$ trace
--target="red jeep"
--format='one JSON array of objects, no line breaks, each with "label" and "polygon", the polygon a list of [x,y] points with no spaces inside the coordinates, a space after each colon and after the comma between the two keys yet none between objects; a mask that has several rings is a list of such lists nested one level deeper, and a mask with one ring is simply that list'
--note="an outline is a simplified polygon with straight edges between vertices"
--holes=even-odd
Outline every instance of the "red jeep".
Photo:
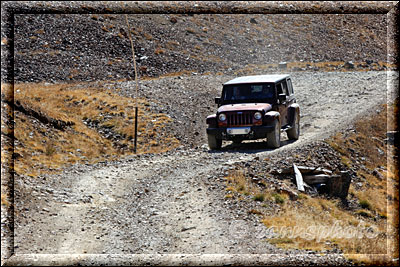
[{"label": "red jeep", "polygon": [[274,148],[280,147],[280,135],[281,131],[286,131],[290,140],[298,140],[300,132],[299,122],[300,120],[300,109],[296,101],[293,90],[291,79],[289,75],[258,75],[254,76],[239,77],[229,81],[223,85],[222,96],[215,98],[215,102],[219,107],[216,114],[208,116],[206,121],[208,125],[207,132],[208,142],[210,149],[220,149],[222,144],[222,140],[230,140],[238,144],[244,140],[251,140],[267,138],[267,143],[269,147]]}]

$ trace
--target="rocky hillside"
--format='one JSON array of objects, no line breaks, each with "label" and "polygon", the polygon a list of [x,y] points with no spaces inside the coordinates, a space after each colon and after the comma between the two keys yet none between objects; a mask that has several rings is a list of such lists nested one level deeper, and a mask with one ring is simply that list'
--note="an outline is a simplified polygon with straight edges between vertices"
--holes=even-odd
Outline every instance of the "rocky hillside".
[{"label": "rocky hillside", "polygon": [[[397,168],[384,165],[395,152],[387,149],[386,129],[397,129],[396,125],[386,124],[385,103],[398,83],[398,72],[381,70],[396,68],[395,54],[386,49],[394,46],[385,10],[395,2],[365,2],[356,9],[357,2],[312,1],[310,10],[305,2],[270,2],[275,9],[253,9],[254,5],[268,3],[248,1],[168,2],[169,9],[161,9],[163,2],[83,2],[79,1],[37,2],[2,3],[2,76],[1,99],[2,174],[1,195],[2,231],[2,261],[14,255],[5,265],[33,261],[45,265],[61,262],[59,256],[82,255],[72,260],[77,264],[105,265],[85,256],[101,255],[119,265],[118,258],[108,258],[112,254],[120,255],[125,264],[129,261],[133,265],[174,261],[173,255],[236,255],[231,261],[199,258],[193,265],[254,263],[236,256],[263,254],[256,262],[261,265],[350,265],[345,253],[385,253],[389,242],[398,243],[386,230],[393,217],[390,207],[398,208],[398,196],[385,190],[398,189]],[[292,76],[297,100],[301,107],[301,138],[293,143],[283,135],[281,148],[268,149],[264,140],[239,144],[224,142],[221,151],[208,150],[205,118],[216,111],[213,97],[220,95],[221,84],[239,75],[258,74],[281,71],[279,62],[287,62],[287,70]],[[347,171],[353,180],[347,200],[342,202],[313,189],[300,193],[289,175],[279,175],[294,163],[308,167],[321,166],[337,173]],[[378,238],[339,240],[332,238],[311,242],[268,234],[265,227],[291,227],[295,221],[301,227],[334,225],[336,220],[362,231],[372,229]],[[136,96],[129,32],[133,38],[141,80],[139,94]],[[134,153],[134,110],[138,105],[138,151]],[[218,14],[184,14],[189,5],[193,9],[205,7],[201,12]],[[11,5],[22,7],[18,12],[4,15]],[[187,265],[194,261],[184,257],[175,262]],[[129,13],[130,30],[126,25],[124,13]],[[149,260],[130,255],[149,255]],[[250,14],[227,14],[247,10]],[[161,252],[168,257],[151,256]]]},{"label": "rocky hillside", "polygon": [[[176,72],[215,73],[219,72],[227,73],[244,68],[249,65],[264,65],[282,62],[327,62],[348,61],[359,62],[361,67],[368,67],[372,64],[387,59],[386,49],[387,27],[386,15],[378,14],[248,14],[222,14],[218,15],[202,14],[183,15],[169,14],[130,14],[129,21],[141,77],[148,76],[152,77]],[[14,74],[17,81],[29,82],[46,81],[82,81],[132,79],[134,75],[129,39],[124,14],[23,14],[15,16],[15,63]]]}]

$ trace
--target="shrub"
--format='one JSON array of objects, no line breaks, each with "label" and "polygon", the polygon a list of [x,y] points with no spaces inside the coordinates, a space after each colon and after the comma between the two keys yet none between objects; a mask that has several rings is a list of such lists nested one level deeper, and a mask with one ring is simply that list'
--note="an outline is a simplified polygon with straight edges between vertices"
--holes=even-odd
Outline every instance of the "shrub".
[{"label": "shrub", "polygon": [[47,144],[45,148],[45,152],[46,156],[52,156],[56,151],[56,150],[55,146],[53,142],[51,142]]},{"label": "shrub", "polygon": [[366,200],[360,200],[359,203],[361,207],[361,208],[366,209],[372,210],[371,209],[371,204]]},{"label": "shrub", "polygon": [[256,194],[253,198],[254,201],[260,201],[261,202],[265,200],[265,195],[263,194]]},{"label": "shrub", "polygon": [[367,210],[360,210],[356,212],[356,214],[361,216],[364,217],[368,218],[372,218],[374,216]]},{"label": "shrub", "polygon": [[272,195],[276,203],[281,204],[282,204],[286,201],[285,200],[282,195],[281,195],[277,193],[276,193]]}]

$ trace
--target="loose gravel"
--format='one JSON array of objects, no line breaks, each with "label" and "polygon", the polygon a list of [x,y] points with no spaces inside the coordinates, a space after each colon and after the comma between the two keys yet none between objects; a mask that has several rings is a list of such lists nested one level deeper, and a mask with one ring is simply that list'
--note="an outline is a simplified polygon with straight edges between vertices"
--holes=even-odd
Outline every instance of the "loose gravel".
[{"label": "loose gravel", "polygon": [[[105,162],[94,165],[77,165],[67,169],[58,175],[42,177],[37,179],[17,178],[15,185],[17,214],[15,224],[15,254],[145,254],[155,260],[160,254],[231,255],[239,262],[246,261],[246,256],[249,263],[261,254],[273,254],[269,264],[349,264],[338,251],[325,251],[329,256],[321,257],[310,251],[298,250],[282,250],[268,243],[267,239],[271,234],[260,221],[259,216],[247,212],[256,206],[255,201],[231,199],[225,198],[225,176],[239,164],[260,164],[263,158],[275,155],[285,158],[294,149],[316,149],[310,143],[323,139],[339,129],[351,127],[350,122],[358,115],[367,116],[370,109],[386,101],[386,92],[379,88],[385,88],[387,76],[385,72],[356,72],[352,73],[292,73],[294,88],[302,111],[300,140],[293,142],[284,141],[281,148],[273,150],[267,148],[265,142],[245,142],[237,147],[226,142],[220,151],[210,151],[205,142],[205,130],[204,117],[213,109],[210,98],[219,93],[221,83],[231,77],[196,76],[169,78],[142,82],[141,96],[158,98],[158,108],[181,122],[181,139],[189,141],[176,150],[161,154],[152,154],[131,156],[117,162]],[[129,95],[130,82],[122,82],[108,85],[125,89],[120,93]],[[97,264],[96,260],[83,256],[82,261],[86,264]],[[198,138],[189,143],[195,131],[199,132]],[[41,258],[42,261],[58,259],[56,255],[52,258]]]},{"label": "loose gravel", "polygon": [[[353,119],[359,116],[366,116],[380,104],[386,102],[386,84],[398,84],[398,74],[393,72],[316,72],[313,66],[291,73],[296,96],[301,108],[301,135],[298,141],[290,142],[284,136],[282,148],[270,150],[264,141],[246,141],[239,145],[224,142],[221,151],[209,151],[206,143],[205,118],[216,111],[214,97],[221,95],[221,84],[235,77],[235,71],[245,68],[257,74],[272,73],[277,69],[259,70],[254,66],[283,61],[317,62],[322,61],[354,61],[363,63],[363,69],[375,68],[385,70],[377,61],[396,62],[396,53],[387,54],[387,32],[387,16],[383,14],[300,14],[199,15],[149,14],[128,16],[133,29],[140,76],[154,77],[173,72],[182,73],[175,76],[140,81],[139,97],[148,98],[152,111],[166,113],[175,122],[162,130],[172,132],[181,142],[181,147],[166,153],[131,156],[117,161],[102,162],[95,165],[77,164],[57,175],[34,178],[14,176],[15,221],[11,222],[2,214],[2,251],[13,242],[3,237],[10,231],[5,225],[14,225],[14,255],[6,264],[81,265],[229,265],[345,265],[350,264],[339,251],[331,250],[323,254],[302,250],[282,250],[266,242],[270,235],[258,216],[247,211],[258,207],[254,201],[225,198],[225,176],[240,166],[256,166],[270,170],[277,166],[262,160],[268,156],[279,161],[282,166],[289,165],[292,151],[329,151],[318,142],[333,133],[350,127]],[[122,15],[108,13],[120,10],[120,3],[76,2],[24,2],[2,3],[2,82],[79,82],[84,89],[91,81],[126,96],[134,97],[135,82],[129,81],[134,75],[129,44]],[[370,8],[383,11],[391,8],[388,2],[378,2],[360,7],[348,2],[340,2],[341,12],[350,13]],[[154,7],[141,1],[125,3],[126,10],[146,13],[152,8],[163,14],[162,3],[155,2]],[[277,11],[306,10],[302,3],[288,4],[272,3],[270,8]],[[218,10],[214,5],[221,5],[223,10],[233,10],[238,3],[222,2],[203,2],[207,10]],[[241,2],[240,10],[266,11],[249,2]],[[13,5],[26,15],[9,13]],[[335,4],[323,3],[323,10],[331,10]],[[183,2],[184,8],[192,10],[192,4]],[[75,14],[46,14],[58,11]],[[319,6],[307,10],[321,11]],[[5,64],[14,58],[13,65]],[[280,186],[272,179],[267,181]]]}]

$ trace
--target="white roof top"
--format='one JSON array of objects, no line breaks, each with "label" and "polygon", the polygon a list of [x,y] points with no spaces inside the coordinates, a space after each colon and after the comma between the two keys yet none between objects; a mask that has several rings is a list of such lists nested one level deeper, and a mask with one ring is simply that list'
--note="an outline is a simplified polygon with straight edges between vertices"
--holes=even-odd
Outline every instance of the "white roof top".
[{"label": "white roof top", "polygon": [[231,80],[225,83],[224,85],[234,84],[253,83],[273,83],[288,77],[290,76],[287,74],[273,74],[271,75],[265,75],[247,76],[239,77]]}]

